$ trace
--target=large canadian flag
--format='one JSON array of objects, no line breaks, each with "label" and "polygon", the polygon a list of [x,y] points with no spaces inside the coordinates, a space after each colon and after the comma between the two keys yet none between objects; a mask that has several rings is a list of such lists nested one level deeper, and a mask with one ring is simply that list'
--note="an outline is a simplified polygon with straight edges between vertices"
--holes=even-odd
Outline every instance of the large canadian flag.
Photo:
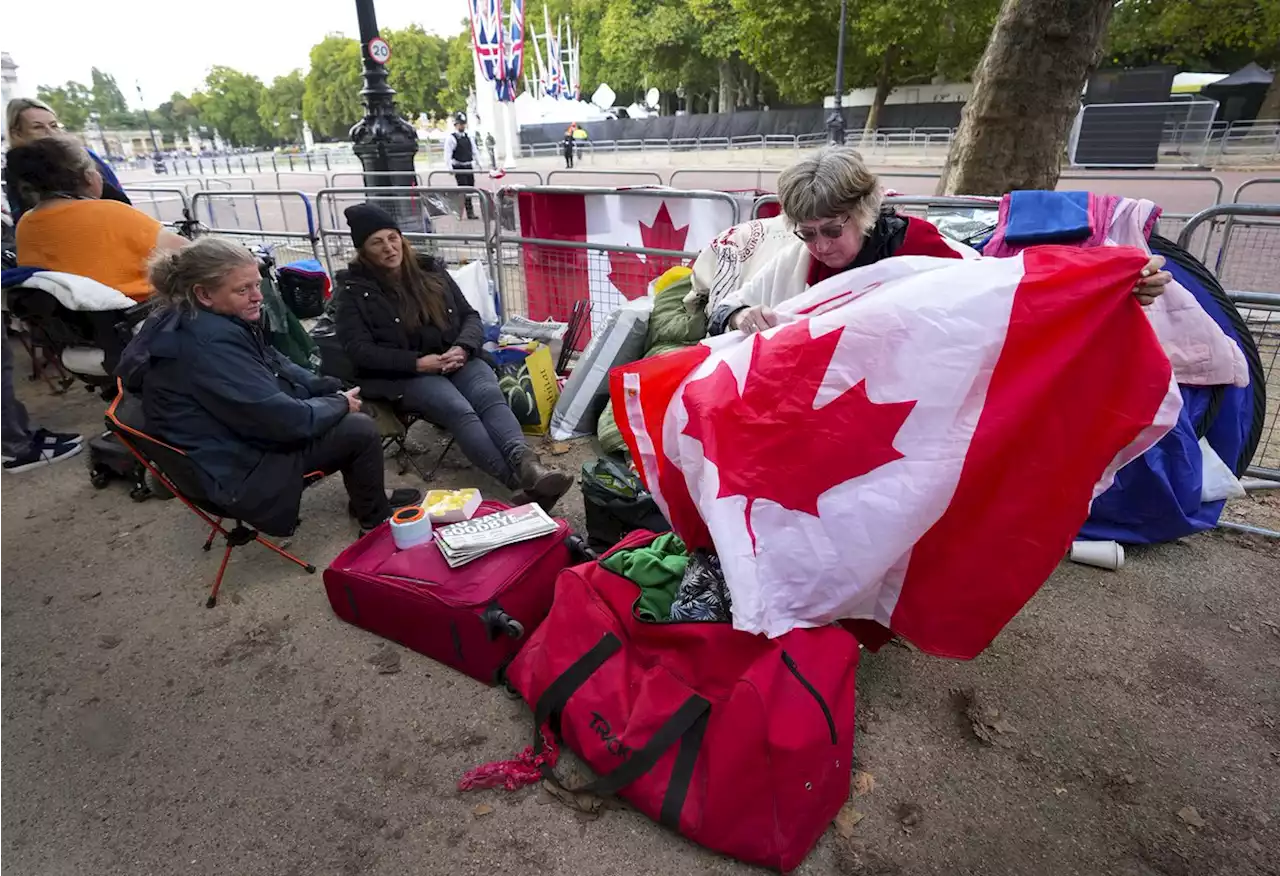
[{"label": "large canadian flag", "polygon": [[[665,195],[659,189],[638,189],[611,194],[520,193],[518,200],[522,238],[595,244],[593,249],[531,244],[522,246],[529,318],[567,320],[577,300],[591,303],[592,326],[601,326],[609,313],[626,301],[645,296],[653,280],[675,265],[687,264],[690,258],[609,250],[614,247],[638,247],[696,254],[736,221],[738,211],[728,200]],[[749,209],[750,195],[742,199]]]},{"label": "large canadian flag", "polygon": [[648,487],[689,547],[715,547],[732,597],[734,627],[771,636],[843,619],[873,620],[936,655],[970,658],[979,653],[1050,575],[1115,472],[1173,428],[1182,403],[1168,361],[1131,292],[1148,257],[1135,249],[1036,247],[1012,258],[959,260],[901,256],[831,278],[785,304],[782,325],[756,336],[731,333],[691,348],[614,369],[610,385],[618,423]]}]

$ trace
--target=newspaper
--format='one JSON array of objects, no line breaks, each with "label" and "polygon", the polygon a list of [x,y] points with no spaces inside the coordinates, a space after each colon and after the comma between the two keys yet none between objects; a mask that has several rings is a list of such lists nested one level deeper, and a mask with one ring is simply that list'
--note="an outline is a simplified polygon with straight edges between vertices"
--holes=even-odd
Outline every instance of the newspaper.
[{"label": "newspaper", "polygon": [[438,528],[433,535],[439,550],[451,568],[457,568],[502,547],[540,537],[555,532],[559,525],[537,504],[527,504],[522,506]]}]

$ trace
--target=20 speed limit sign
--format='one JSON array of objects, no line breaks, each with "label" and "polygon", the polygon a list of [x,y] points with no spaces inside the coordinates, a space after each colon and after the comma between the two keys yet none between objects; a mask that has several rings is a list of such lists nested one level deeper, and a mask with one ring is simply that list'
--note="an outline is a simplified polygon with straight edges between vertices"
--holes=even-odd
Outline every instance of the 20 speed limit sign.
[{"label": "20 speed limit sign", "polygon": [[388,62],[391,53],[391,49],[388,43],[380,37],[375,37],[369,41],[367,48],[370,59],[376,63],[384,65]]}]

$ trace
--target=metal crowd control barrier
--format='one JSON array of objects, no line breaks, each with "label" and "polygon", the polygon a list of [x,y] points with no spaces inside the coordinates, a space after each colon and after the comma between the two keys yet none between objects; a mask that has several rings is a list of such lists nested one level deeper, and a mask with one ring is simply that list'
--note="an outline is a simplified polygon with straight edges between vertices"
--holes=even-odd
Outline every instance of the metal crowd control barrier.
[{"label": "metal crowd control barrier", "polygon": [[[234,190],[222,192],[199,192],[193,197],[191,207],[193,217],[201,222],[197,232],[198,236],[211,235],[243,239],[274,248],[280,263],[309,258],[319,259],[317,227],[310,199],[300,191]],[[305,230],[289,230],[287,216],[290,206],[301,210],[301,217],[295,216],[293,226],[303,226]],[[247,227],[241,219],[244,213],[251,213],[256,224]],[[242,210],[241,205],[248,201],[248,209]],[[207,222],[201,215],[202,206]],[[272,210],[278,204],[278,213]]]},{"label": "metal crowd control barrier", "polygon": [[690,263],[699,253],[689,250],[676,250],[578,240],[558,240],[523,236],[519,230],[519,199],[521,195],[560,195],[590,197],[614,197],[633,203],[646,198],[660,203],[681,200],[711,201],[722,206],[724,218],[715,220],[716,227],[727,228],[739,222],[739,204],[733,196],[722,192],[666,189],[621,190],[606,188],[557,186],[531,187],[512,187],[501,188],[497,194],[497,212],[502,219],[495,237],[495,257],[500,269],[496,275],[504,313],[542,319],[549,317],[567,319],[575,301],[587,301],[591,304],[593,325],[599,328],[604,317],[627,300],[644,294],[650,282],[671,267]]},{"label": "metal crowd control barrier", "polygon": [[[421,251],[434,254],[451,266],[478,260],[484,261],[491,277],[496,274],[492,248],[494,221],[493,199],[491,193],[477,187],[386,187],[323,188],[315,196],[316,212],[319,218],[318,236],[324,263],[332,276],[356,255],[343,214],[346,206],[373,201],[400,219],[402,235]],[[465,219],[462,208],[462,198],[474,198],[479,204],[479,217],[473,220]]]},{"label": "metal crowd control barrier", "polygon": [[[409,172],[385,171],[344,171],[331,174],[327,184],[324,188],[358,188],[364,186],[366,178],[383,179],[404,178]],[[415,170],[413,174],[415,178],[415,185],[420,186],[427,184],[428,177],[420,170]]]},{"label": "metal crowd control barrier", "polygon": [[[606,177],[611,180],[620,177],[630,179],[640,178],[644,183],[624,183],[632,185],[643,184],[647,185],[654,184],[661,185],[665,184],[660,174],[655,171],[621,170],[615,171],[611,170],[571,169],[566,168],[552,171],[547,175],[547,185],[557,185],[556,181],[557,177],[587,177],[587,180],[577,182],[590,182],[592,178],[601,178]],[[575,180],[567,179],[557,183],[562,186],[575,186]]]},{"label": "metal crowd control barrier", "polygon": [[[758,191],[772,191],[776,186],[777,177],[782,168],[765,168],[694,168],[675,170],[670,175],[668,184],[673,187],[680,188],[683,179],[692,178],[699,180],[708,177],[731,175],[734,179],[732,189],[723,189],[727,191],[744,190],[753,188]],[[696,181],[687,187],[699,189],[718,188]],[[741,182],[744,176],[752,173],[756,174],[754,184]]]},{"label": "metal crowd control barrier", "polygon": [[147,213],[166,225],[178,226],[192,219],[191,202],[186,190],[181,188],[155,187],[137,187],[125,185],[123,189],[135,208]]},{"label": "metal crowd control barrier", "polygon": [[[938,208],[994,210],[998,209],[998,200],[980,196],[931,196],[895,195],[884,198],[884,204],[905,208],[904,212],[910,213],[912,208]],[[759,198],[753,204],[751,218],[758,219],[762,206],[779,204],[777,195],[767,195]]]},{"label": "metal crowd control barrier", "polygon": [[[1242,194],[1248,189],[1255,186],[1275,186],[1280,188],[1280,177],[1261,177],[1248,180],[1242,183],[1235,191],[1232,198],[1232,203],[1248,203],[1242,200]],[[1265,203],[1266,199],[1253,198],[1252,203]],[[1280,197],[1274,197],[1270,199],[1276,201],[1280,201]]]},{"label": "metal crowd control barrier", "polygon": [[275,186],[276,190],[287,190],[298,189],[307,190],[314,186],[318,190],[332,185],[329,174],[321,171],[279,171],[274,173]]},{"label": "metal crowd control barrier", "polygon": [[[513,170],[505,171],[502,177],[492,177],[487,170],[476,170],[471,172],[476,176],[476,184],[487,183],[479,187],[494,189],[507,185],[541,185],[545,182],[541,172],[530,170]],[[455,171],[447,170],[431,170],[426,177],[426,186],[456,186]]]},{"label": "metal crowd control barrier", "polygon": [[1178,244],[1189,251],[1198,233],[1203,231],[1204,245],[1201,260],[1212,269],[1243,317],[1257,344],[1267,382],[1267,413],[1260,442],[1247,474],[1273,481],[1280,481],[1280,204],[1221,204],[1202,211],[1188,221],[1178,240]]}]

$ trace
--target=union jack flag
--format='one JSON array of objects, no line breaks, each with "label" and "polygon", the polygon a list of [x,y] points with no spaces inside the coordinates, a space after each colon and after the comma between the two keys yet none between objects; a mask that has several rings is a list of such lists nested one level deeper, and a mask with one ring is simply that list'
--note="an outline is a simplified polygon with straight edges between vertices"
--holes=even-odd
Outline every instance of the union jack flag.
[{"label": "union jack flag", "polygon": [[504,77],[502,50],[502,29],[500,0],[470,0],[469,6],[474,50],[479,61],[485,78],[490,81],[501,81]]},{"label": "union jack flag", "polygon": [[516,87],[523,73],[524,35],[524,0],[512,0],[509,18],[509,32],[504,35],[502,50],[503,81],[498,84],[497,95],[500,101],[509,102],[514,100]]},{"label": "union jack flag", "polygon": [[565,82],[560,53],[560,44],[558,38],[548,34],[548,45],[546,94],[554,98],[559,97],[565,92]]}]

